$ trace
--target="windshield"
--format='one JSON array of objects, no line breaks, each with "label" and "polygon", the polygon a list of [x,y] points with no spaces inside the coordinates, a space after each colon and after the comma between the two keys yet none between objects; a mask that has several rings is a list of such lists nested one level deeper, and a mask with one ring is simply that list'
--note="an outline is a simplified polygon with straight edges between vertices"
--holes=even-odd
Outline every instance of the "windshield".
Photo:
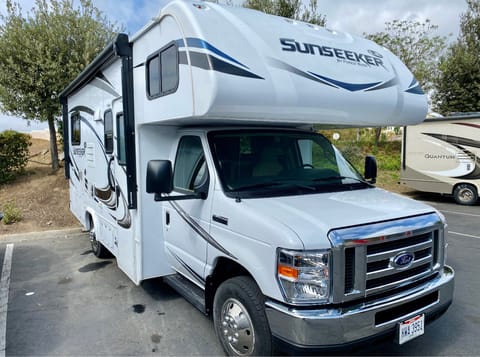
[{"label": "windshield", "polygon": [[209,141],[216,167],[226,194],[233,197],[260,197],[349,190],[369,187],[359,174],[341,154],[324,136],[311,132],[276,130],[232,130],[209,133]]}]

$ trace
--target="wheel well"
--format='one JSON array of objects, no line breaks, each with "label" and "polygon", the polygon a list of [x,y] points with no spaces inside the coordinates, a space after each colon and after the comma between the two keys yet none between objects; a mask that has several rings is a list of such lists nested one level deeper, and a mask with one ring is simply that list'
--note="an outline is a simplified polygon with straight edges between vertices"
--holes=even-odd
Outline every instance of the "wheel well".
[{"label": "wheel well", "polygon": [[468,185],[472,187],[476,190],[477,194],[479,193],[479,188],[475,184],[467,182],[459,182],[455,184],[452,189],[452,195],[453,195],[456,189],[459,185]]},{"label": "wheel well", "polygon": [[215,293],[221,283],[233,277],[240,276],[248,276],[252,277],[250,273],[242,266],[236,262],[227,258],[222,257],[218,259],[217,263],[212,274],[206,278],[205,296],[206,312],[210,314],[212,310]]},{"label": "wheel well", "polygon": [[85,221],[86,229],[89,230],[92,228],[93,224],[93,218],[91,214],[87,211],[86,213],[85,211]]}]

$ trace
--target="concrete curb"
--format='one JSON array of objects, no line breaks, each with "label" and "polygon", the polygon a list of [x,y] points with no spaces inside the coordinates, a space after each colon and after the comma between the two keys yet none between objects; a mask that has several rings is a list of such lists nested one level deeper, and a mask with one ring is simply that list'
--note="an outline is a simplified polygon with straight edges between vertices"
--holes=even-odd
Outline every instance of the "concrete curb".
[{"label": "concrete curb", "polygon": [[0,240],[2,243],[7,242],[13,242],[35,240],[43,239],[62,238],[68,238],[71,236],[75,236],[87,234],[80,228],[66,228],[68,229],[54,230],[36,232],[22,233],[8,234],[0,235]]}]

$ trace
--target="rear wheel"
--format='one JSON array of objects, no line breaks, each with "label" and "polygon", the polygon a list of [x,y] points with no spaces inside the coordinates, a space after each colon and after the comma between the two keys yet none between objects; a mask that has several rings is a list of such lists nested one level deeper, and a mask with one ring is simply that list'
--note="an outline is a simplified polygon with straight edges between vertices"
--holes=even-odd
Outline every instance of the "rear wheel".
[{"label": "rear wheel", "polygon": [[214,322],[216,333],[226,353],[231,356],[271,355],[272,351],[272,343],[270,330],[266,316],[264,306],[264,297],[255,282],[250,277],[244,276],[238,276],[230,279],[221,284],[215,295],[213,309]]},{"label": "rear wheel", "polygon": [[476,187],[470,184],[463,183],[456,186],[453,193],[454,198],[457,203],[463,205],[473,205],[477,202],[478,198],[478,193]]},{"label": "rear wheel", "polygon": [[96,238],[95,226],[94,225],[93,220],[90,225],[89,236],[92,250],[95,256],[99,258],[110,258],[111,254],[109,250],[103,246],[103,244],[99,242]]}]

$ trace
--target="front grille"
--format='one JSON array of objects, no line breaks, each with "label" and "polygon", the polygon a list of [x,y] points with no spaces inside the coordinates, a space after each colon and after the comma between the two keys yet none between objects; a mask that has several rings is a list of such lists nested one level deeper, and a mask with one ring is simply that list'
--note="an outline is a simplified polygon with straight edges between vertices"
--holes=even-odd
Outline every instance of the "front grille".
[{"label": "front grille", "polygon": [[[387,240],[377,244],[367,245],[367,254],[366,259],[367,263],[366,282],[366,296],[389,288],[393,285],[405,283],[412,279],[417,279],[422,277],[431,272],[433,267],[433,257],[432,253],[434,245],[434,231],[416,236],[411,236],[401,239]],[[407,268],[396,267],[393,260],[398,256],[405,253],[409,253],[413,255],[413,260]]]},{"label": "front grille", "polygon": [[[383,222],[365,226],[353,227],[331,231],[329,235],[333,248],[333,302],[344,302],[384,295],[390,292],[410,288],[423,279],[431,277],[439,271],[443,263],[443,250],[444,244],[443,223],[435,213],[422,216],[412,217],[396,221]],[[408,258],[406,262],[401,259],[406,256]]]}]

